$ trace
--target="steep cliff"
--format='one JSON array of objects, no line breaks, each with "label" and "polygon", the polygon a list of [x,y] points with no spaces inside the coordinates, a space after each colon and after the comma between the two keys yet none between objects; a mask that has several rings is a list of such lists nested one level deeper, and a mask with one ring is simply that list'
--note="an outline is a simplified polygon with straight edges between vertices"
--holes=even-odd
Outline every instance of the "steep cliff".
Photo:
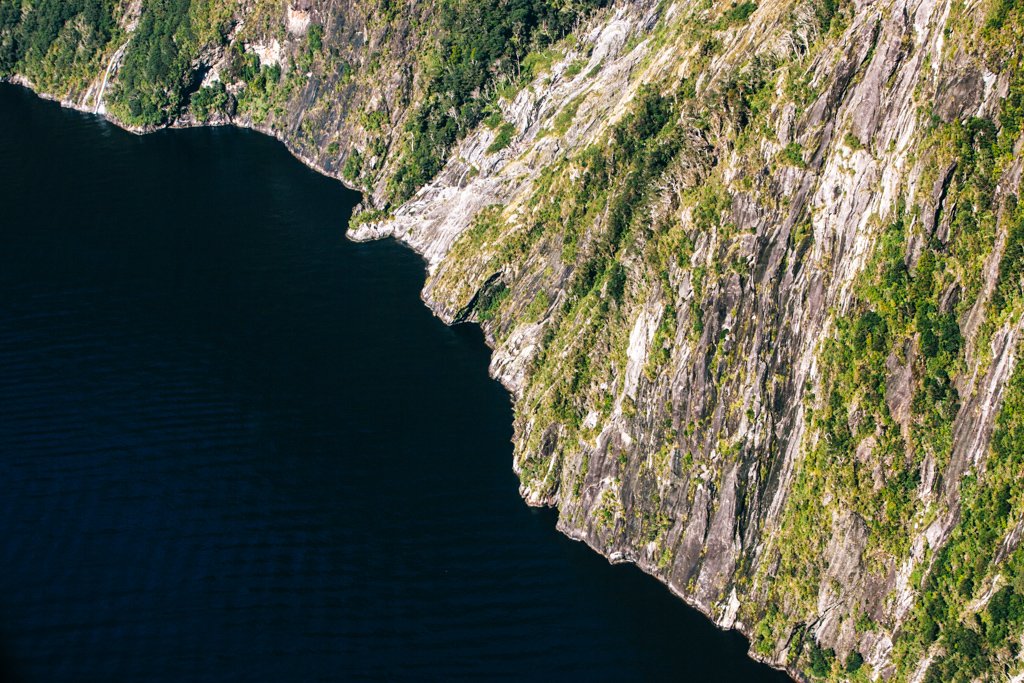
[{"label": "steep cliff", "polygon": [[[1018,369],[1024,313],[1024,206],[1020,206],[1024,112],[1024,6],[1015,0],[673,2],[513,3],[393,3],[178,0],[190,20],[169,31],[177,51],[167,80],[131,66],[147,15],[175,3],[96,2],[112,19],[89,23],[83,2],[38,56],[10,37],[24,30],[0,13],[0,46],[16,48],[0,68],[79,107],[100,107],[130,126],[234,122],[277,134],[304,160],[367,191],[368,209],[352,222],[353,239],[396,236],[424,255],[429,269],[423,299],[444,321],[480,321],[494,350],[492,372],[515,397],[516,468],[528,503],[558,507],[560,528],[616,561],[633,561],[720,624],[749,634],[754,654],[805,678],[843,680],[1024,680],[1024,369]],[[466,30],[487,39],[466,51]]]}]

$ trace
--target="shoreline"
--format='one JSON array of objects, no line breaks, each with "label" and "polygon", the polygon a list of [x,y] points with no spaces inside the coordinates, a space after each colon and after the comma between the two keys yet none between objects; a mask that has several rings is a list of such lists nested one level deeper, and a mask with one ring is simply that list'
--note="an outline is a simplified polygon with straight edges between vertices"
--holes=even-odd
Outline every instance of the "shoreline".
[{"label": "shoreline", "polygon": [[[361,200],[355,207],[355,211],[363,206],[366,193],[349,185],[337,174],[330,172],[305,155],[296,150],[279,132],[268,126],[254,124],[250,121],[220,117],[204,122],[187,119],[177,119],[171,124],[160,126],[134,126],[126,124],[105,111],[97,111],[76,101],[39,91],[24,77],[17,75],[0,79],[0,84],[8,84],[24,89],[34,96],[80,113],[99,118],[120,129],[139,136],[164,130],[179,130],[228,127],[251,131],[272,138],[282,144],[291,156],[316,173],[338,182],[347,189],[359,194]],[[612,565],[630,564],[668,589],[669,594],[700,614],[722,632],[732,631],[742,636],[747,643],[746,654],[749,659],[786,674],[793,681],[804,683],[808,680],[799,671],[772,661],[753,650],[749,627],[740,621],[726,626],[694,600],[689,599],[669,582],[629,556],[619,553],[608,554],[597,547],[585,530],[562,527],[559,507],[546,501],[530,501],[519,487],[520,498],[529,507],[554,509],[558,515],[554,529],[569,540],[581,543]],[[424,254],[411,242],[391,230],[373,230],[369,224],[360,225],[360,236],[355,236],[346,223],[344,239],[356,243],[368,242],[391,238],[417,255],[423,265],[425,274],[429,273],[430,263]],[[498,382],[506,392],[515,410],[516,392],[499,376],[489,370],[490,378]],[[443,324],[451,326],[425,296],[425,283],[420,289],[420,300]],[[483,340],[492,358],[495,350],[493,342],[485,332]]]}]

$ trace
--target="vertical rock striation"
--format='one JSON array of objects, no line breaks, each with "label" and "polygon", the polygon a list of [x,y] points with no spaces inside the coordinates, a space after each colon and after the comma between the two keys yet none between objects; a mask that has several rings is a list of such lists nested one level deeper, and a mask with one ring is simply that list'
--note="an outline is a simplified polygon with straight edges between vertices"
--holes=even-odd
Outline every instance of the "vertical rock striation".
[{"label": "vertical rock striation", "polygon": [[[474,96],[486,101],[487,119],[464,130],[437,174],[408,199],[396,194],[394,180],[416,149],[411,130],[432,92],[445,25],[424,3],[274,2],[192,3],[193,33],[202,34],[197,17],[220,16],[218,39],[183,47],[186,74],[202,74],[166,122],[247,124],[280,136],[302,159],[367,191],[367,210],[352,223],[354,240],[396,236],[423,255],[429,268],[423,299],[445,322],[480,321],[494,350],[491,370],[515,398],[515,466],[527,502],[559,508],[559,528],[615,561],[634,562],[719,623],[750,635],[754,655],[808,679],[989,680],[1020,676],[1024,605],[1024,370],[1017,369],[1024,314],[1024,211],[1021,207],[1024,11],[1015,0],[935,0],[710,2],[633,0],[583,12],[573,30],[523,59],[530,73]],[[92,74],[48,92],[90,107],[111,60],[95,57]],[[108,40],[94,54],[112,57],[130,37],[144,6],[121,2]],[[112,116],[127,112],[123,87],[114,69]]]}]

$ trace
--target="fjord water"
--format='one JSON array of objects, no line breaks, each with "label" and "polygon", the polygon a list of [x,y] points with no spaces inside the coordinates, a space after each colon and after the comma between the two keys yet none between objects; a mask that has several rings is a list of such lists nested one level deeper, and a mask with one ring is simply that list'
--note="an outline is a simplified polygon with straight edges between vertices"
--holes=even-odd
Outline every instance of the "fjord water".
[{"label": "fjord water", "polygon": [[138,137],[5,85],[0,95],[0,677],[29,681],[336,681],[356,679],[557,679],[715,681],[785,681],[784,676],[748,660],[741,637],[719,631],[634,567],[616,566],[554,531],[555,513],[526,508],[511,469],[511,407],[505,391],[487,377],[488,352],[475,326],[445,327],[417,298],[425,274],[420,257],[392,242],[358,245],[344,241],[344,224],[358,196],[299,165],[278,142],[251,132],[225,129],[164,132]]}]

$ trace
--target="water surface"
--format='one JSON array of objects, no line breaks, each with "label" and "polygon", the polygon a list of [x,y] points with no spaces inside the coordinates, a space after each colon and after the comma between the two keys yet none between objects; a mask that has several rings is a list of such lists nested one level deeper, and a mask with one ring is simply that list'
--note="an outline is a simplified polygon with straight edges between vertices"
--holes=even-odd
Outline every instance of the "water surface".
[{"label": "water surface", "polygon": [[11,85],[0,88],[0,668],[0,676],[27,681],[334,681],[368,679],[784,681],[784,677],[750,661],[739,635],[723,633],[633,567],[616,566],[554,531],[555,513],[526,508],[511,468],[511,409],[507,394],[487,376],[488,352],[476,327],[441,325],[417,299],[425,272],[419,257],[395,243],[351,244],[342,235],[357,195],[301,166],[277,142],[253,133],[229,129],[175,131],[135,137],[91,116],[61,109]]}]

